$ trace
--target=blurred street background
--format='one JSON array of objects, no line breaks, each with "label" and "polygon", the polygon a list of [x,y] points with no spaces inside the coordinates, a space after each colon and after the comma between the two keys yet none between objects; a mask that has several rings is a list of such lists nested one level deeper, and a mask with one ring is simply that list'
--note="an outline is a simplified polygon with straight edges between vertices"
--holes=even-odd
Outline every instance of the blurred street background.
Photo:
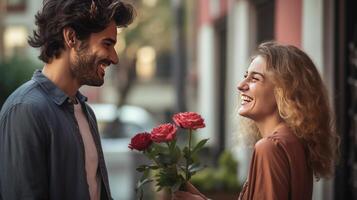
[{"label": "blurred street background", "polygon": [[[327,86],[331,103],[336,113],[337,128],[341,138],[341,157],[333,179],[315,182],[313,200],[332,200],[357,199],[357,0],[126,0],[135,6],[137,13],[136,21],[127,28],[118,30],[116,49],[119,56],[119,64],[108,69],[104,86],[98,88],[82,86],[81,91],[89,98],[89,102],[97,115],[109,176],[113,198],[117,200],[128,200],[135,199],[135,186],[138,176],[135,169],[140,162],[145,162],[140,154],[130,151],[127,147],[131,137],[136,133],[142,131],[149,131],[157,124],[171,121],[171,117],[174,113],[184,111],[194,111],[200,113],[205,120],[207,127],[195,134],[198,138],[210,138],[207,148],[202,152],[202,158],[209,167],[197,175],[193,181],[205,194],[213,199],[237,199],[242,185],[247,175],[251,150],[237,145],[236,109],[238,105],[237,83],[243,76],[249,64],[250,56],[259,43],[270,40],[295,45],[308,53],[315,63]],[[41,69],[44,65],[37,57],[40,53],[27,45],[27,38],[35,28],[34,15],[41,8],[42,0],[0,0],[0,107],[12,91],[31,77],[35,69]],[[153,191],[148,193],[146,199],[163,199],[160,195]]]}]

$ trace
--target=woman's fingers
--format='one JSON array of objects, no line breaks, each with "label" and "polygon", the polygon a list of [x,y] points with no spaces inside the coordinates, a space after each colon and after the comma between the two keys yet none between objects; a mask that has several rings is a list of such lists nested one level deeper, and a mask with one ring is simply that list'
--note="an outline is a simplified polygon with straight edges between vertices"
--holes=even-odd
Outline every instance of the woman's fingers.
[{"label": "woman's fingers", "polygon": [[186,193],[188,192],[176,191],[178,192],[175,192],[173,196],[173,200],[180,200],[187,199],[189,197]]},{"label": "woman's fingers", "polygon": [[189,182],[186,182],[185,186],[185,190],[188,192],[193,193],[191,194],[195,194],[199,196],[203,199],[207,199],[196,187]]},{"label": "woman's fingers", "polygon": [[188,200],[186,199],[193,200],[204,200],[204,198],[198,195],[193,194],[188,192],[180,191],[176,191],[173,196],[173,200]]},{"label": "woman's fingers", "polygon": [[185,186],[186,191],[191,192],[191,193],[201,195],[201,194],[198,189],[193,186],[190,182],[187,182]]}]

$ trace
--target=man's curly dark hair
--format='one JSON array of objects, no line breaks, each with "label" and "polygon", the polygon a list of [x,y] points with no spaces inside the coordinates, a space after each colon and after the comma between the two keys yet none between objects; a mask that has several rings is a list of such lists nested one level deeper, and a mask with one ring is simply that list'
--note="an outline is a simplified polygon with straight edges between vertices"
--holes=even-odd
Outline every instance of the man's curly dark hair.
[{"label": "man's curly dark hair", "polygon": [[123,2],[119,0],[43,0],[43,8],[37,13],[35,17],[37,28],[33,33],[33,37],[29,37],[28,42],[31,47],[40,48],[40,53],[39,58],[46,63],[49,63],[54,57],[58,57],[64,48],[64,40],[62,32],[65,27],[70,27],[75,31],[77,39],[84,41],[89,37],[91,33],[96,33],[100,32],[106,28],[113,19],[118,27],[125,27],[130,24],[131,24],[135,16],[135,11],[132,5]]}]

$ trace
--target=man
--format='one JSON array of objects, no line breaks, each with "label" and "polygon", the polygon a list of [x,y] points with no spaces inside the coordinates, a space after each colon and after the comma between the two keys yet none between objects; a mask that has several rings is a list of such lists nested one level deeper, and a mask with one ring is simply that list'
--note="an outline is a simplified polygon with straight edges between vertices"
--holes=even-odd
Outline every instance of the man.
[{"label": "man", "polygon": [[106,168],[94,113],[86,103],[86,99],[78,90],[82,85],[101,86],[104,81],[105,69],[111,64],[117,64],[118,58],[114,46],[116,42],[117,27],[124,27],[132,22],[134,15],[134,10],[131,5],[115,0],[44,0],[42,9],[36,16],[37,29],[29,40],[29,44],[34,47],[40,48],[40,59],[45,62],[44,68],[35,72],[31,80],[27,82],[10,95],[2,108],[0,115],[0,200],[28,199],[83,200],[111,199]]}]

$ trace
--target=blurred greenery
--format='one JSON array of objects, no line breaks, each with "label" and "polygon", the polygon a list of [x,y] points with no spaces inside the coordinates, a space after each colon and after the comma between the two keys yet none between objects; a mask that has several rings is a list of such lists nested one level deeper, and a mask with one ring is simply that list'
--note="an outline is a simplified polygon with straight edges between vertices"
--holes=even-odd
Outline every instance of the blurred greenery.
[{"label": "blurred greenery", "polygon": [[194,185],[201,191],[205,192],[206,191],[212,192],[213,191],[220,191],[238,193],[241,189],[241,185],[238,181],[237,170],[237,162],[229,151],[224,151],[219,158],[219,164],[217,168],[207,168],[199,172],[194,176],[192,177],[191,182]]},{"label": "blurred greenery", "polygon": [[152,46],[159,54],[163,52],[170,51],[172,42],[172,13],[170,1],[159,1],[153,6],[146,5],[143,1],[134,1],[137,13],[137,17],[135,18],[134,23],[129,26],[128,29],[124,29],[125,35],[125,39],[127,43],[126,51],[132,51],[136,52],[137,48],[144,46]]},{"label": "blurred greenery", "polygon": [[24,58],[20,58],[19,56],[15,56],[1,63],[0,64],[0,71],[3,73],[0,73],[0,106],[1,108],[3,104],[9,95],[17,88],[25,82],[31,79],[33,73],[37,65],[35,63],[28,59]]},{"label": "blurred greenery", "polygon": [[135,60],[137,51],[144,46],[152,47],[156,51],[157,70],[156,75],[161,78],[170,76],[170,59],[173,42],[172,35],[173,25],[173,21],[171,1],[158,1],[153,5],[147,5],[145,0],[133,2],[136,9],[137,15],[134,21],[127,29],[123,29],[123,35],[126,43],[126,47],[120,57],[122,61],[127,60]]}]

